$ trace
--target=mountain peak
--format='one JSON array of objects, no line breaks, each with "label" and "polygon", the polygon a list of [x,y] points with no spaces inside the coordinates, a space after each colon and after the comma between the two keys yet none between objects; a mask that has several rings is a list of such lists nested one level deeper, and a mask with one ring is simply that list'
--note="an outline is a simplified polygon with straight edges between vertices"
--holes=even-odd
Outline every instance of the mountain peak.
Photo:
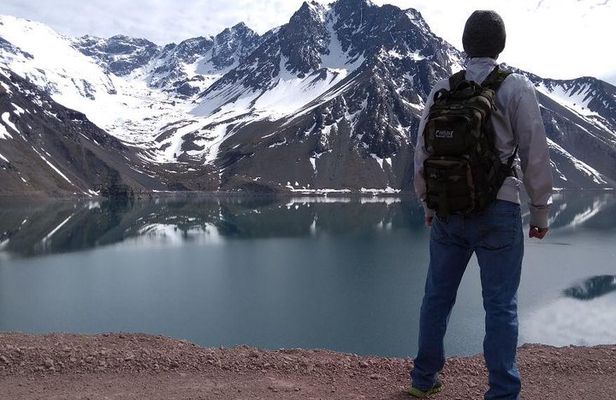
[{"label": "mountain peak", "polygon": [[217,35],[215,37],[222,36],[234,34],[244,37],[251,36],[258,36],[256,32],[254,31],[242,21],[236,24],[229,28],[226,28]]},{"label": "mountain peak", "polygon": [[291,18],[290,22],[292,22],[301,19],[305,19],[316,20],[322,22],[324,21],[324,16],[326,12],[326,7],[323,5],[313,0],[309,1],[304,1],[299,9],[295,12]]},{"label": "mountain peak", "polygon": [[248,30],[252,31],[243,21],[241,22],[240,22],[231,27],[231,30]]},{"label": "mountain peak", "polygon": [[[122,34],[117,34],[110,37],[108,40],[109,43],[122,43],[126,45],[142,47],[157,47],[157,45],[147,39],[143,38],[132,37]],[[125,50],[127,49],[122,49]]]},{"label": "mountain peak", "polygon": [[425,20],[422,15],[418,10],[413,8],[409,8],[404,11],[413,24],[427,31],[431,31],[429,26]]},{"label": "mountain peak", "polygon": [[287,24],[283,26],[279,33],[279,37],[281,41],[280,46],[282,54],[287,59],[286,66],[289,71],[296,73],[304,74],[316,69],[320,63],[320,55],[325,52],[329,38],[326,25],[326,21],[327,7],[313,1],[303,3],[299,10],[294,13]]},{"label": "mountain peak", "polygon": [[338,0],[333,3],[334,6],[357,7],[366,6],[371,7],[376,5],[370,0]]},{"label": "mountain peak", "polygon": [[129,36],[121,34],[117,34],[110,37],[108,38],[111,40],[130,40],[133,39],[129,37]]},{"label": "mountain peak", "polygon": [[226,41],[233,37],[248,38],[258,37],[259,35],[249,27],[243,22],[240,22],[230,28],[226,28],[214,37],[217,42]]}]

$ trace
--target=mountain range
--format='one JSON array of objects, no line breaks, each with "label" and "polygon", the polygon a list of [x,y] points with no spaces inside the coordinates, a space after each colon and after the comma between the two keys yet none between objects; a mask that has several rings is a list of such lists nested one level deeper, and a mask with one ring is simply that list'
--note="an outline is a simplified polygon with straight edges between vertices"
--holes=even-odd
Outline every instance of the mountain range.
[{"label": "mountain range", "polygon": [[[260,35],[241,23],[210,37],[199,37],[161,46],[147,40],[118,35],[110,38],[64,36],[40,23],[8,16],[0,16],[0,194],[89,196],[162,191],[230,191],[316,193],[398,193],[412,190],[414,145],[420,116],[433,83],[463,68],[466,55],[433,33],[419,11],[387,5],[377,6],[366,0],[338,0],[329,5],[306,1],[285,24]],[[548,137],[556,186],[571,189],[603,189],[616,187],[616,87],[593,77],[564,80],[547,79],[509,66],[535,84]]]}]

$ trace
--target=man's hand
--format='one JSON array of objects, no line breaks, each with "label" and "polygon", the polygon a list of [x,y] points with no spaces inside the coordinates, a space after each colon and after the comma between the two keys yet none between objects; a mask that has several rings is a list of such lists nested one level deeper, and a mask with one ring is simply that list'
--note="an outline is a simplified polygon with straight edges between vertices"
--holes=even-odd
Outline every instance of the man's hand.
[{"label": "man's hand", "polygon": [[536,226],[531,225],[529,231],[529,238],[536,238],[540,240],[544,238],[548,232],[549,228],[540,228]]},{"label": "man's hand", "polygon": [[426,227],[430,227],[432,226],[433,216],[426,216],[425,219],[425,223]]}]

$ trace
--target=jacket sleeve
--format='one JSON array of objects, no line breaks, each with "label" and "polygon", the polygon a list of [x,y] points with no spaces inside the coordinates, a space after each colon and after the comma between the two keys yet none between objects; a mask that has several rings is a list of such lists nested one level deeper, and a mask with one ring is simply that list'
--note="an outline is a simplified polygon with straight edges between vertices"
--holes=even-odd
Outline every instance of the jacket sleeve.
[{"label": "jacket sleeve", "polygon": [[519,91],[519,97],[513,113],[511,123],[519,145],[519,154],[523,176],[523,182],[527,193],[530,199],[529,207],[530,211],[530,224],[542,228],[548,228],[549,210],[553,188],[553,181],[546,135],[534,88],[528,79],[523,78],[523,85]]},{"label": "jacket sleeve", "polygon": [[423,174],[424,170],[424,161],[428,156],[425,147],[423,132],[429,113],[430,109],[433,104],[434,95],[441,85],[437,84],[432,90],[427,99],[424,110],[423,110],[417,133],[417,141],[414,156],[414,185],[416,194],[423,206],[426,217],[434,216],[434,211],[428,208],[425,201],[426,197],[426,185]]}]

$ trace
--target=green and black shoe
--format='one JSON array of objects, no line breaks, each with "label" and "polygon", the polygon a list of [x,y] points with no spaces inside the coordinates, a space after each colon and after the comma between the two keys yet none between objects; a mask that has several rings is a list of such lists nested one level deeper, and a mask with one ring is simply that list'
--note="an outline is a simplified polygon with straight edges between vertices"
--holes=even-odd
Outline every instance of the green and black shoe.
[{"label": "green and black shoe", "polygon": [[408,390],[408,394],[416,398],[425,398],[429,396],[437,393],[441,391],[443,387],[442,383],[438,380],[433,387],[429,389],[425,390],[421,390],[417,388],[413,387],[412,387]]}]

